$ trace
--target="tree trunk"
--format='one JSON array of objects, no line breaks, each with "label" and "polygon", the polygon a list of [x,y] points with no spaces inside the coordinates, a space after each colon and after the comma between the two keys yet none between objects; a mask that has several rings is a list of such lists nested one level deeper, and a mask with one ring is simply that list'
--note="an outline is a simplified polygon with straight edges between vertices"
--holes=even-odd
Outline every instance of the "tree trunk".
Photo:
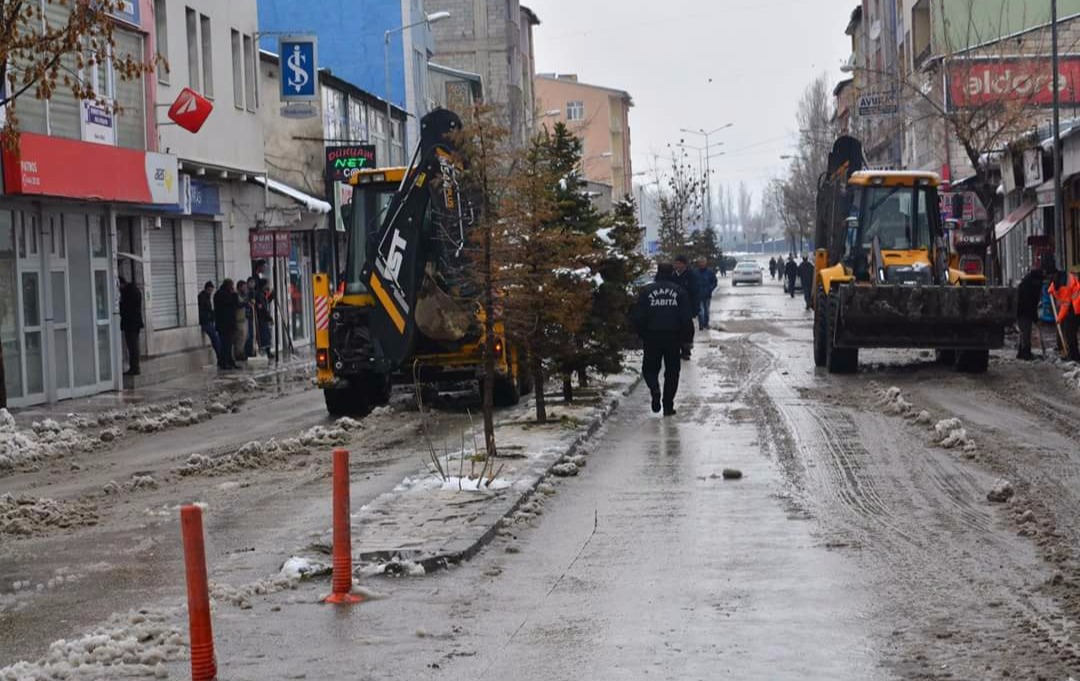
[{"label": "tree trunk", "polygon": [[547,422],[546,403],[544,391],[545,385],[542,359],[535,353],[529,354],[530,362],[530,372],[532,376],[533,384],[535,406],[537,423],[542,424]]},{"label": "tree trunk", "polygon": [[484,275],[484,328],[485,332],[484,345],[483,413],[485,446],[488,460],[493,461],[497,454],[493,420],[494,402],[493,398],[496,368],[495,363],[495,308],[493,275],[492,240],[491,231],[492,227],[487,227],[484,233],[483,243],[485,268]]},{"label": "tree trunk", "polygon": [[582,368],[577,371],[578,379],[578,384],[580,388],[586,388],[589,386],[589,382],[587,369]]},{"label": "tree trunk", "polygon": [[572,374],[568,372],[563,374],[563,401],[570,404],[573,400],[573,395]]}]

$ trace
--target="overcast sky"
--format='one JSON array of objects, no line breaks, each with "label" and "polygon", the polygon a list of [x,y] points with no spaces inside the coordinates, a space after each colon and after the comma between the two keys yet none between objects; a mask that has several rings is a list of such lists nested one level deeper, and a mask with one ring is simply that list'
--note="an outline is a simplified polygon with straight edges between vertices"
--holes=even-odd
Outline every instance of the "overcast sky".
[{"label": "overcast sky", "polygon": [[802,90],[819,73],[826,72],[832,85],[844,77],[838,68],[850,53],[850,39],[843,33],[857,0],[585,0],[526,0],[543,23],[535,29],[537,72],[578,73],[580,81],[627,90],[636,102],[631,114],[634,172],[652,169],[654,153],[667,154],[666,145],[686,136],[688,145],[703,146],[703,142],[679,132],[680,128],[711,130],[731,122],[735,125],[712,139],[724,142],[727,155],[713,160],[713,184],[747,182],[755,191],[755,203],[764,183],[782,173],[785,163],[778,157],[791,151],[796,134],[795,111]]}]

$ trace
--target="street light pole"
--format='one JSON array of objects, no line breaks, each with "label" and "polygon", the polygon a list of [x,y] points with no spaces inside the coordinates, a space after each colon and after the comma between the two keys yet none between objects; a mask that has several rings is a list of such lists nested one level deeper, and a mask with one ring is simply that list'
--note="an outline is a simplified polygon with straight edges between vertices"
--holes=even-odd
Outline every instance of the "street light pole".
[{"label": "street light pole", "polygon": [[705,180],[705,190],[707,197],[705,208],[705,217],[708,227],[712,229],[712,204],[711,181],[711,165],[708,160],[712,157],[709,154],[711,146],[710,137],[713,135],[734,125],[733,121],[708,132],[703,129],[696,130],[680,129],[681,132],[699,135],[705,138],[705,171],[706,175]]},{"label": "street light pole", "polygon": [[1067,267],[1066,258],[1066,243],[1064,231],[1064,208],[1062,174],[1063,170],[1060,131],[1060,91],[1058,86],[1060,74],[1059,53],[1058,8],[1056,0],[1051,0],[1052,49],[1053,137],[1053,151],[1055,207],[1054,225],[1055,235],[1055,248],[1059,267]]},{"label": "street light pole", "polygon": [[[429,26],[433,23],[451,17],[450,12],[442,11],[425,15],[425,19],[414,23],[391,29],[386,30],[384,34],[384,65],[386,114],[387,166],[392,147],[392,105],[390,59],[390,44],[392,35],[425,24]],[[405,156],[403,149],[403,157]]]}]

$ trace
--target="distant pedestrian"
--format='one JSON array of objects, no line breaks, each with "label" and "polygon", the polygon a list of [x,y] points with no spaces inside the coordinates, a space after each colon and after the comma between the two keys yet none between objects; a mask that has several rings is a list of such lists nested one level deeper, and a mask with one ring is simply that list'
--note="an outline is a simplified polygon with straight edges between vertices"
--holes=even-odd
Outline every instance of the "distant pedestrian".
[{"label": "distant pedestrian", "polygon": [[246,362],[248,358],[246,352],[248,325],[248,319],[246,311],[248,305],[249,293],[247,281],[239,280],[236,284],[236,299],[237,303],[236,316],[236,328],[232,352],[233,360]]},{"label": "distant pedestrian", "polygon": [[[699,308],[700,302],[700,292],[699,283],[696,275],[688,266],[688,258],[684,255],[677,255],[674,262],[674,283],[685,291],[692,311],[696,312]],[[683,360],[690,360],[693,343],[693,327],[691,323],[691,331],[690,338],[686,339],[683,344],[681,356]]]},{"label": "distant pedestrian", "polygon": [[254,303],[257,294],[256,278],[250,277],[247,281],[247,288],[248,296],[246,301],[243,301],[246,320],[245,356],[249,359],[255,356],[256,338]]},{"label": "distant pedestrian", "polygon": [[232,356],[232,351],[236,331],[238,300],[232,279],[225,279],[213,298],[214,314],[221,349],[218,355],[218,369],[226,370],[238,368]]},{"label": "distant pedestrian", "polygon": [[202,333],[206,335],[212,346],[217,364],[221,365],[221,349],[220,338],[217,331],[213,306],[213,295],[216,287],[212,281],[207,281],[197,298],[199,315],[199,322]]},{"label": "distant pedestrian", "polygon": [[811,309],[815,270],[814,265],[810,263],[807,256],[803,254],[802,260],[798,267],[798,277],[803,290],[803,295],[807,311]]},{"label": "distant pedestrian", "polygon": [[794,254],[791,254],[783,268],[783,275],[786,281],[786,290],[790,295],[791,299],[795,297],[795,291],[796,281],[798,274],[798,266],[795,262],[794,258]]},{"label": "distant pedestrian", "polygon": [[697,312],[699,330],[709,329],[709,317],[711,300],[718,283],[717,276],[708,266],[706,257],[699,257],[696,263],[697,267],[694,273],[696,275],[701,294]]},{"label": "distant pedestrian", "polygon": [[727,265],[726,256],[721,255],[719,259],[718,266],[721,278],[727,277]]},{"label": "distant pedestrian", "polygon": [[273,320],[272,309],[274,294],[272,287],[264,282],[255,292],[254,300],[255,325],[257,333],[257,340],[262,354],[268,358],[273,359],[272,345],[273,341],[272,324]]},{"label": "distant pedestrian", "polygon": [[139,340],[141,331],[144,327],[143,310],[143,296],[141,291],[133,281],[129,281],[121,276],[118,280],[120,287],[119,309],[120,325],[128,355],[129,369],[123,374],[129,376],[140,376],[140,345]]},{"label": "distant pedestrian", "polygon": [[1017,317],[1017,324],[1019,332],[1017,359],[1026,360],[1034,359],[1031,349],[1031,339],[1033,327],[1038,317],[1038,309],[1042,294],[1044,282],[1044,276],[1042,270],[1038,268],[1034,268],[1022,279],[1018,286]]},{"label": "distant pedestrian", "polygon": [[777,261],[775,257],[771,257],[769,263],[769,267],[770,275],[771,279],[775,279],[777,271]]},{"label": "distant pedestrian", "polygon": [[[675,415],[674,400],[677,392],[681,368],[680,357],[683,345],[693,334],[693,311],[688,293],[675,283],[675,271],[671,264],[663,263],[658,266],[655,282],[647,285],[640,291],[637,303],[632,313],[634,325],[643,342],[644,352],[642,367],[642,376],[650,391],[652,412],[660,412],[662,407],[665,416]],[[659,380],[661,364],[664,368],[664,379],[662,392]]]}]

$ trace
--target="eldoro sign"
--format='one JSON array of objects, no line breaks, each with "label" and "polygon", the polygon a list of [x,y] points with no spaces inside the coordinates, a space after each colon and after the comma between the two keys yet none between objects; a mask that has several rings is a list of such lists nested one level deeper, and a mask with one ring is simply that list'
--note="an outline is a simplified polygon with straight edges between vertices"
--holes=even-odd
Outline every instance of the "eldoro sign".
[{"label": "eldoro sign", "polygon": [[[1052,66],[1049,58],[1007,58],[1007,59],[953,61],[947,71],[948,104],[951,110],[975,108],[989,103],[1005,101],[1015,101],[1028,106],[1051,106],[1053,102],[1052,75]],[[1061,104],[1066,105],[1080,104],[1080,57],[1066,57],[1061,59],[1058,86]]]}]

